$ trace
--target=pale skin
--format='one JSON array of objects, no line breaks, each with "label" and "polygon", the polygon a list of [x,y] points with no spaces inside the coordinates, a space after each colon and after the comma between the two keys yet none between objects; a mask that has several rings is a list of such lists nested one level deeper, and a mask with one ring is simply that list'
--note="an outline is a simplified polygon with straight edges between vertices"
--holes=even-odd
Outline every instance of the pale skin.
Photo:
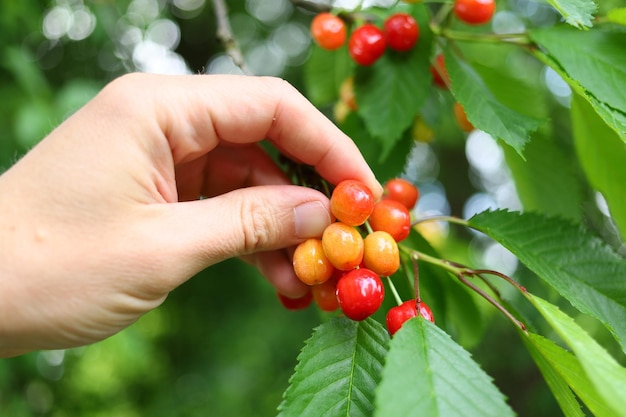
[{"label": "pale skin", "polygon": [[257,143],[266,139],[284,154],[300,162],[314,166],[321,176],[335,184],[347,178],[366,182],[378,199],[383,191],[354,143],[286,82],[272,78],[233,76],[163,76],[131,74],[111,82],[102,92],[53,131],[0,177],[0,356],[12,356],[39,349],[56,349],[84,345],[102,340],[135,322],[141,315],[159,306],[171,291],[208,266],[236,256],[255,266],[280,293],[296,299],[309,289],[295,277],[289,254],[294,246],[309,237],[319,236],[330,221],[328,198],[317,191],[292,185]]}]

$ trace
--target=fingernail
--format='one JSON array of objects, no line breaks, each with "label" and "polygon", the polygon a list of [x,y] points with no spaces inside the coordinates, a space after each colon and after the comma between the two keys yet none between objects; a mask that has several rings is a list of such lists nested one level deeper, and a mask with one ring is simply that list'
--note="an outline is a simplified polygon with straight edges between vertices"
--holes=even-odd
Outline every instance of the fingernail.
[{"label": "fingernail", "polygon": [[320,237],[325,229],[330,223],[330,215],[327,207],[325,207],[320,201],[315,201],[302,204],[294,208],[295,232],[297,237],[305,239],[309,238]]}]

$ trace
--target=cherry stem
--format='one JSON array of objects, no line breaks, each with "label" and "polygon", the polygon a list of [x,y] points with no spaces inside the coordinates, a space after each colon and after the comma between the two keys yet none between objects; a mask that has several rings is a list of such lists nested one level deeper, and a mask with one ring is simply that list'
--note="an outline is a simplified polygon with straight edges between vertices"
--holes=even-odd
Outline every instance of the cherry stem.
[{"label": "cherry stem", "polygon": [[503,279],[512,285],[524,295],[527,293],[526,289],[511,278],[505,274],[493,270],[483,269],[473,269],[458,263],[434,257],[418,251],[401,247],[402,251],[408,251],[413,261],[421,260],[440,267],[446,270],[457,277],[461,282],[473,290],[493,305],[518,327],[522,330],[526,330],[525,324],[518,320],[496,300],[480,288],[469,281],[466,277],[474,276],[483,280],[496,295],[500,299],[500,292],[483,276],[487,274],[496,276]]},{"label": "cherry stem", "polygon": [[469,281],[463,273],[459,272],[457,276],[460,281],[467,286],[477,293],[490,303],[505,315],[509,320],[523,331],[526,331],[526,326],[520,321],[515,318],[511,313],[492,297],[484,291]]},{"label": "cherry stem", "polygon": [[421,302],[420,292],[419,277],[419,265],[417,261],[417,257],[414,253],[411,257],[411,261],[413,265],[413,269],[414,279],[413,283],[414,285],[414,290],[415,298],[417,302]]},{"label": "cherry stem", "polygon": [[411,224],[411,228],[421,223],[440,221],[451,223],[468,227],[471,227],[468,222],[468,221],[461,218],[452,216],[441,215],[439,216],[432,216],[421,218],[415,219]]},{"label": "cherry stem", "polygon": [[528,37],[527,33],[496,34],[494,33],[475,33],[458,31],[441,27],[435,24],[431,24],[431,31],[436,35],[450,39],[460,41],[495,43],[499,43],[501,42],[525,46],[533,44],[532,42]]},{"label": "cherry stem", "polygon": [[393,295],[395,300],[396,300],[397,305],[401,305],[403,301],[398,292],[391,278],[389,276],[388,278],[389,286]]}]

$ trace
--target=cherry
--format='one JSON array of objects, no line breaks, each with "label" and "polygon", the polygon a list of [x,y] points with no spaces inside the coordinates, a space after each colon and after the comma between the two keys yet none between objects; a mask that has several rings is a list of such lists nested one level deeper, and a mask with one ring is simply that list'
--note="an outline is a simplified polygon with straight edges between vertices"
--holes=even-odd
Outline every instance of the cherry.
[{"label": "cherry", "polygon": [[308,239],[297,246],[294,252],[293,259],[293,265],[296,276],[305,284],[310,285],[319,284],[328,280],[332,275],[334,271],[333,266],[324,253],[322,242],[320,239]]},{"label": "cherry", "polygon": [[475,129],[472,123],[468,119],[463,107],[459,102],[455,102],[453,106],[453,110],[455,118],[458,124],[462,131],[466,132],[470,132]]},{"label": "cherry", "polygon": [[337,284],[337,296],[341,310],[349,318],[356,321],[363,320],[370,316],[378,310],[382,303],[384,298],[384,288],[380,278],[377,274],[370,270],[365,268],[359,268],[349,272],[340,279]]},{"label": "cherry", "polygon": [[433,83],[437,86],[443,89],[448,89],[450,82],[449,75],[445,66],[445,59],[443,54],[438,54],[435,58],[433,63],[430,67],[430,71],[433,77]]},{"label": "cherry", "polygon": [[322,237],[322,246],[326,257],[335,268],[344,271],[352,269],[356,267],[362,262],[364,249],[363,239],[358,231],[353,227],[340,222],[336,222],[328,226],[324,231]]},{"label": "cherry", "polygon": [[455,0],[453,8],[454,13],[459,20],[465,23],[473,25],[478,25],[486,23],[491,20],[495,10],[495,0]]},{"label": "cherry", "polygon": [[342,19],[328,12],[324,12],[315,16],[311,23],[311,31],[312,37],[321,48],[329,50],[334,50],[340,48],[345,43],[346,35],[346,28]]},{"label": "cherry", "polygon": [[354,90],[354,78],[351,76],[344,80],[340,86],[339,96],[341,101],[351,110],[353,111],[357,110],[357,105]]},{"label": "cherry", "polygon": [[330,200],[330,208],[333,215],[340,221],[350,226],[356,226],[361,225],[367,220],[373,209],[375,201],[372,193],[368,187],[360,181],[354,180],[344,180],[337,185],[333,191]]},{"label": "cherry", "polygon": [[384,53],[386,46],[385,36],[382,30],[370,23],[366,23],[353,31],[348,42],[348,48],[351,58],[358,64],[364,66],[369,66],[376,62]]},{"label": "cherry", "polygon": [[397,244],[393,237],[388,233],[383,231],[375,231],[364,238],[364,252],[363,261],[366,268],[371,270],[381,276],[388,276],[392,275],[399,269],[400,261],[399,249]]},{"label": "cherry", "polygon": [[413,209],[419,197],[419,191],[415,185],[408,181],[400,178],[395,178],[386,182],[384,186],[384,198],[394,200],[404,204],[408,210]]},{"label": "cherry", "polygon": [[[311,287],[313,298],[320,309],[329,312],[336,311],[339,307],[339,302],[336,295],[338,279],[333,276],[332,278],[325,282]],[[342,270],[342,275],[345,274]]]},{"label": "cherry", "polygon": [[389,333],[393,336],[401,327],[408,320],[418,315],[418,307],[419,309],[419,315],[434,323],[434,317],[431,310],[427,304],[422,301],[418,302],[414,299],[403,302],[403,303],[397,306],[391,308],[386,315],[386,323]]},{"label": "cherry", "polygon": [[387,18],[384,23],[384,28],[387,44],[391,49],[402,52],[412,49],[415,44],[418,40],[420,34],[418,25],[414,18],[410,15],[405,13],[396,13]]},{"label": "cherry", "polygon": [[376,204],[372,213],[369,219],[369,223],[373,231],[386,231],[397,243],[407,238],[410,233],[411,225],[410,213],[406,207],[401,203],[395,200],[385,199],[380,201]]},{"label": "cherry", "polygon": [[282,305],[286,308],[290,310],[301,310],[307,308],[311,303],[313,299],[312,291],[308,291],[305,295],[299,298],[291,298],[284,295],[280,293],[276,293]]}]

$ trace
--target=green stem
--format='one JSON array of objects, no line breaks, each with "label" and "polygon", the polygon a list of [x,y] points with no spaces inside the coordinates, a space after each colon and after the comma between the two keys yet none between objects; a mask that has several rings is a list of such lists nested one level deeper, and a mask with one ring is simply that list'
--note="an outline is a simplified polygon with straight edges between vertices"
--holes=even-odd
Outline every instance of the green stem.
[{"label": "green stem", "polygon": [[393,282],[389,276],[388,280],[391,291],[396,301],[397,305],[401,305],[403,301],[398,292]]},{"label": "green stem", "polygon": [[433,216],[417,219],[411,223],[412,227],[418,224],[426,222],[437,221],[443,221],[447,222],[468,227],[471,227],[468,222],[468,221],[457,217],[441,215],[442,216]]},{"label": "green stem", "polygon": [[501,42],[525,46],[531,45],[532,41],[528,37],[527,33],[499,34],[491,33],[476,33],[460,31],[451,29],[443,28],[433,23],[430,28],[433,33],[438,36],[453,40],[474,42],[493,43],[501,43]]}]

